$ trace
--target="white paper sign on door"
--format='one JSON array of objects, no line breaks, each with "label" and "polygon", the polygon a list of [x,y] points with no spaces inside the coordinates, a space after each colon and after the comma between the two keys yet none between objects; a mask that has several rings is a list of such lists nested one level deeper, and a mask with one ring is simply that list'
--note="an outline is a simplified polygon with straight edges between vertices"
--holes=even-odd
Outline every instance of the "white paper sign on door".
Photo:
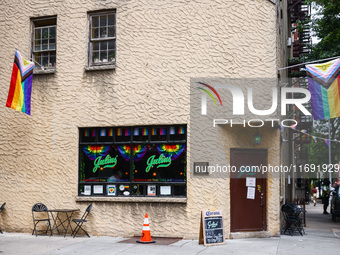
[{"label": "white paper sign on door", "polygon": [[247,187],[247,199],[255,199],[255,187]]},{"label": "white paper sign on door", "polygon": [[249,187],[255,187],[256,185],[256,178],[254,177],[246,177],[246,186]]}]

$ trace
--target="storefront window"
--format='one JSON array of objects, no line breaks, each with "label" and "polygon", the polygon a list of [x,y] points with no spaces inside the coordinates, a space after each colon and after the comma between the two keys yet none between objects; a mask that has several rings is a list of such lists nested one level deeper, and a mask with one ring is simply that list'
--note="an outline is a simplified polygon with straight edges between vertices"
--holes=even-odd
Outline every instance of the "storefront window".
[{"label": "storefront window", "polygon": [[186,142],[186,125],[178,126],[136,127],[96,128],[80,128],[79,165],[79,195],[92,196],[90,195],[112,196],[186,196],[186,161],[187,157]]}]

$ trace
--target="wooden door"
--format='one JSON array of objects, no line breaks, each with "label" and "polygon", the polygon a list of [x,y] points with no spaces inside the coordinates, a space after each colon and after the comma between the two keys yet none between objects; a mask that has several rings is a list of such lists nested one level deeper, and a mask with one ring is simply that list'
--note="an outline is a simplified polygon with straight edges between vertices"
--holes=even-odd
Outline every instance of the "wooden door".
[{"label": "wooden door", "polygon": [[[267,150],[253,149],[231,149],[231,166],[236,166],[237,172],[231,174],[230,186],[231,202],[230,208],[231,212],[231,232],[250,231],[262,231],[266,230],[266,190],[267,192],[266,183],[267,183],[266,174],[262,174],[261,166],[267,166]],[[248,178],[248,182],[255,181],[255,195],[247,198],[248,187],[247,186],[247,176]],[[250,188],[254,186],[251,184]]]}]

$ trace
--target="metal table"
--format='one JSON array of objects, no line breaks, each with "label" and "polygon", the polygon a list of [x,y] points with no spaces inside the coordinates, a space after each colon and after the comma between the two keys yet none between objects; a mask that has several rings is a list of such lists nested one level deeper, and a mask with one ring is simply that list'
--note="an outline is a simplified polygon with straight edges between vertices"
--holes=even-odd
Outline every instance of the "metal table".
[{"label": "metal table", "polygon": [[[65,232],[64,237],[66,236],[68,228],[70,227],[72,233],[73,230],[71,224],[72,216],[74,212],[80,211],[80,209],[49,209],[48,212],[50,213],[53,220],[53,226],[51,230],[52,233],[53,231],[54,230],[58,230],[57,231],[60,236],[60,232],[59,228],[61,225]],[[66,218],[62,219],[60,216],[60,214],[62,214],[66,216]],[[59,225],[58,223],[59,221]]]}]

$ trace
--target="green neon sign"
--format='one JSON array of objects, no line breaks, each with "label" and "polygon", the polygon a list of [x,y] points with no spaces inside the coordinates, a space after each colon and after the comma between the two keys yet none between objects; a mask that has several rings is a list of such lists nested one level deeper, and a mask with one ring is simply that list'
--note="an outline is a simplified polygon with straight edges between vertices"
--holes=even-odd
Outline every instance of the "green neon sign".
[{"label": "green neon sign", "polygon": [[162,153],[157,160],[156,158],[155,160],[155,155],[149,157],[147,161],[147,166],[145,170],[145,172],[149,172],[151,168],[153,168],[156,164],[157,166],[157,168],[162,167],[168,167],[171,163],[171,156],[167,157],[165,157]]},{"label": "green neon sign", "polygon": [[113,158],[112,159],[110,155],[108,155],[104,158],[106,159],[102,159],[102,156],[97,157],[94,162],[93,174],[94,173],[98,170],[98,168],[104,167],[102,168],[113,168],[117,163],[117,155]]}]

